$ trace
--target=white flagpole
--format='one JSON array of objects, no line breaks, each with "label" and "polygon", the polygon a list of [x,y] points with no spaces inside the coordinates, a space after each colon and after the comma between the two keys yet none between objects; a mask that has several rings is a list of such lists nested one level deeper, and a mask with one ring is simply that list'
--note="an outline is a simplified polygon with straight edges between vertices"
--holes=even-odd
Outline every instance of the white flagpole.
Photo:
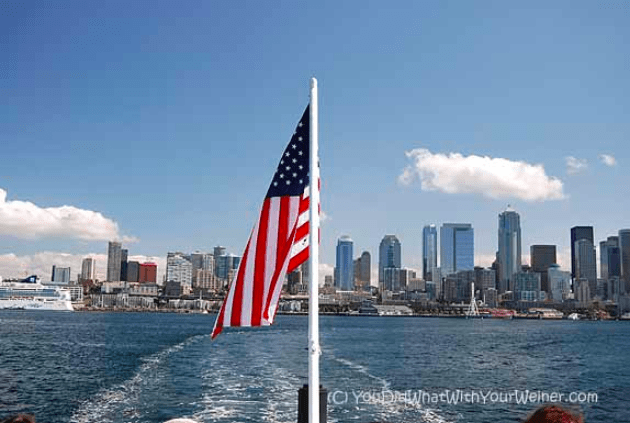
[{"label": "white flagpole", "polygon": [[317,83],[316,78],[311,78],[310,91],[310,176],[309,180],[310,190],[310,203],[309,220],[310,224],[309,237],[309,247],[310,251],[309,258],[309,374],[309,402],[308,409],[309,423],[319,423],[320,419],[319,412],[319,396],[320,392],[319,385],[319,357],[320,353],[318,315],[318,277],[319,255],[319,170],[318,155],[318,106]]}]

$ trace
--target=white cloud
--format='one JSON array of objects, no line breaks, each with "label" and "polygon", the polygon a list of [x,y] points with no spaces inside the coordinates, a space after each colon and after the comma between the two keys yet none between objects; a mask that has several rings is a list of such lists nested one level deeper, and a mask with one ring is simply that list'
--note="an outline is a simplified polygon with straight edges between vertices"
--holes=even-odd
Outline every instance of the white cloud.
[{"label": "white cloud", "polygon": [[[14,254],[8,254],[0,255],[0,276],[7,278],[14,278],[25,277],[29,275],[36,274],[44,281],[50,280],[53,265],[71,268],[71,280],[75,281],[81,270],[81,263],[84,258],[90,257],[95,259],[95,267],[97,279],[104,280],[106,276],[107,266],[107,255],[94,253],[84,254],[74,254],[59,252],[44,251],[29,255],[18,256]],[[137,255],[128,257],[128,261],[136,261],[143,262],[150,261],[158,264],[158,282],[161,282],[164,273],[166,268],[166,257],[156,257]]]},{"label": "white cloud", "polygon": [[467,193],[480,194],[491,199],[508,198],[515,198],[527,201],[534,201],[557,200],[565,198],[563,191],[563,183],[560,179],[548,176],[543,166],[505,159],[474,155],[464,156],[458,153],[443,154],[439,153],[435,154],[426,149],[420,148],[405,152],[406,156],[414,162],[404,169],[398,180],[402,185],[410,185],[418,175],[422,189],[428,191],[439,191],[451,194]]},{"label": "white cloud", "polygon": [[334,272],[334,266],[329,264],[319,262],[319,286],[324,286],[325,278],[326,275],[330,275],[332,276]]},{"label": "white cloud", "polygon": [[25,277],[29,275],[36,274],[44,281],[51,280],[52,266],[71,267],[71,280],[76,280],[76,276],[81,270],[81,263],[83,258],[90,257],[95,258],[97,279],[104,279],[104,275],[106,270],[107,254],[86,254],[82,255],[59,252],[54,252],[46,251],[28,255],[18,256],[14,254],[8,254],[0,255],[0,275],[5,278],[12,278]]},{"label": "white cloud", "polygon": [[24,201],[7,201],[7,192],[0,188],[0,235],[10,235],[18,238],[33,239],[44,237],[58,237],[79,239],[89,241],[121,239],[125,242],[133,242],[135,238],[121,237],[117,223],[105,217],[99,212],[77,208],[73,206],[47,207],[41,207],[33,203]]},{"label": "white cloud", "polygon": [[[558,265],[560,265],[561,269],[565,271],[571,271],[571,251],[570,247],[565,247],[565,248],[557,250],[557,255],[556,260]],[[599,257],[599,254],[596,255]]]},{"label": "white cloud", "polygon": [[616,159],[613,155],[607,154],[600,154],[599,157],[602,162],[603,163],[607,166],[612,167],[616,166],[617,162],[616,163]]},{"label": "white cloud", "polygon": [[566,170],[569,175],[574,175],[583,172],[588,167],[588,163],[586,159],[580,159],[572,156],[568,156],[565,158],[566,162]]},{"label": "white cloud", "polygon": [[485,267],[488,268],[492,266],[492,264],[496,259],[496,254],[494,253],[491,253],[487,254],[475,254],[474,259],[476,267],[477,266]]}]

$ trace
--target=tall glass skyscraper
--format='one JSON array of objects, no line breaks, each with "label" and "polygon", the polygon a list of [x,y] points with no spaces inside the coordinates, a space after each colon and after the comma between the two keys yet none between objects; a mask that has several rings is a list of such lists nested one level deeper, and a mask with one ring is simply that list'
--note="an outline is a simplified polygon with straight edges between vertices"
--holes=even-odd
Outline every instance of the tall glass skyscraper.
[{"label": "tall glass skyscraper", "polygon": [[577,254],[575,250],[575,242],[584,239],[590,240],[591,244],[594,244],[593,227],[591,226],[576,226],[571,228],[570,232],[571,238],[571,274],[572,278],[576,279],[576,266]]},{"label": "tall glass skyscraper", "polygon": [[600,273],[602,279],[607,280],[612,277],[620,277],[621,273],[620,268],[620,261],[619,238],[616,236],[609,236],[606,241],[600,241]]},{"label": "tall glass skyscraper", "polygon": [[425,281],[433,279],[431,273],[437,266],[437,248],[438,244],[437,239],[437,229],[435,225],[426,225],[423,229],[423,240],[422,244],[423,248],[422,258],[423,264],[423,278]]},{"label": "tall glass skyscraper", "polygon": [[379,288],[382,289],[384,280],[384,268],[401,268],[401,246],[400,242],[395,235],[385,235],[380,244],[379,249]]},{"label": "tall glass skyscraper", "polygon": [[622,289],[625,289],[626,293],[630,292],[630,229],[623,229],[618,232],[619,243],[620,265],[621,277],[623,284]]},{"label": "tall glass skyscraper", "polygon": [[538,272],[541,276],[541,290],[550,293],[550,287],[548,281],[548,269],[554,264],[556,264],[556,245],[532,245],[530,248],[530,264],[533,272]]},{"label": "tall glass skyscraper", "polygon": [[507,291],[514,291],[514,276],[521,271],[521,237],[520,218],[519,214],[508,206],[504,212],[499,214],[498,221],[498,251],[499,293],[503,293]]},{"label": "tall glass skyscraper", "polygon": [[121,271],[122,245],[120,242],[116,242],[110,241],[108,245],[108,253],[107,276],[107,281],[120,281]]},{"label": "tall glass skyscraper", "polygon": [[446,276],[462,270],[474,270],[474,230],[470,224],[444,223],[440,229],[440,267],[442,275]]},{"label": "tall glass skyscraper", "polygon": [[593,243],[589,240],[585,238],[575,241],[574,250],[576,255],[575,260],[575,276],[574,274],[575,281],[584,280],[588,280],[589,290],[589,297],[591,298],[595,295],[597,290],[596,263],[596,253]]},{"label": "tall glass skyscraper", "polygon": [[353,240],[348,236],[344,235],[338,239],[336,253],[335,284],[336,288],[342,291],[349,291],[353,290],[354,274],[353,247]]}]

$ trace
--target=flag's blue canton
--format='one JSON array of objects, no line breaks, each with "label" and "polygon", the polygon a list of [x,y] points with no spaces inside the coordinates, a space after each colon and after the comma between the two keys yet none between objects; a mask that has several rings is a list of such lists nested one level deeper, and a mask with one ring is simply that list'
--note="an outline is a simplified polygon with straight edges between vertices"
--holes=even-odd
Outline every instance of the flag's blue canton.
[{"label": "flag's blue canton", "polygon": [[271,197],[288,196],[301,196],[309,182],[309,153],[310,145],[309,141],[310,127],[310,119],[309,110],[310,106],[307,106],[306,110],[297,126],[289,144],[285,150],[275,173],[270,187],[267,193],[267,198]]}]

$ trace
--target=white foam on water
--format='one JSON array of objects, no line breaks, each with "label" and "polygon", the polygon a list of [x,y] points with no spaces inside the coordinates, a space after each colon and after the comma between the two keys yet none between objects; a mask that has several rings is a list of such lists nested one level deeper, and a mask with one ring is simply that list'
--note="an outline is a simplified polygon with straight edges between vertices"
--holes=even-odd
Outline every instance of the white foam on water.
[{"label": "white foam on water", "polygon": [[[374,395],[363,396],[358,404],[355,398],[351,398],[350,402],[354,407],[354,411],[361,414],[376,413],[372,421],[393,421],[402,422],[409,421],[416,422],[420,421],[430,423],[450,423],[451,421],[440,415],[437,410],[426,408],[417,402],[409,401],[392,401],[384,396]],[[324,357],[331,359],[363,375],[380,383],[381,392],[391,390],[391,383],[385,379],[370,373],[369,369],[365,366],[354,362],[345,358],[338,357],[331,351],[325,351]],[[331,408],[334,408],[336,412],[346,413],[350,412],[349,408],[344,406],[343,409],[333,404]],[[366,387],[365,391],[369,391],[372,387]],[[344,416],[344,420],[348,420],[348,417]],[[354,393],[349,396],[353,397]]]},{"label": "white foam on water", "polygon": [[123,414],[125,420],[141,418],[140,412],[137,408],[140,403],[139,399],[140,395],[160,383],[161,379],[156,373],[160,364],[172,354],[201,339],[209,337],[209,335],[196,335],[178,344],[169,347],[155,354],[141,359],[142,363],[136,373],[129,379],[121,383],[98,392],[91,398],[83,402],[70,419],[70,423],[117,423],[116,416]]},{"label": "white foam on water", "polygon": [[[207,369],[202,375],[203,387],[202,399],[198,402],[201,409],[189,417],[200,422],[218,421],[255,422],[295,423],[297,416],[297,403],[298,389],[301,385],[301,379],[288,369],[282,359],[268,349],[256,348],[255,352],[248,353],[246,357],[233,358],[228,348],[215,349],[207,356],[203,367]],[[241,346],[247,351],[254,351],[245,346]]]}]

